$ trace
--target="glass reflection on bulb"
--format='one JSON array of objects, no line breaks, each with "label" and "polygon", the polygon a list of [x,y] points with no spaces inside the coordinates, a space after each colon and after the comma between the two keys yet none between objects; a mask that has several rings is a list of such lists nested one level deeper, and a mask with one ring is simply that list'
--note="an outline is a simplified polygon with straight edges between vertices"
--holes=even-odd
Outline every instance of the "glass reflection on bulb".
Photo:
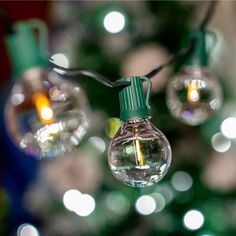
[{"label": "glass reflection on bulb", "polygon": [[161,180],[167,172],[171,162],[171,149],[168,141],[161,131],[154,127],[148,119],[140,118],[125,121],[117,132],[110,144],[108,151],[108,162],[114,176],[119,180],[132,187],[142,187],[149,186]]},{"label": "glass reflection on bulb", "polygon": [[12,91],[5,107],[5,118],[8,132],[14,141],[26,154],[34,156],[38,158],[49,157],[51,158],[62,155],[73,150],[78,145],[85,134],[88,127],[86,115],[87,109],[85,96],[81,88],[70,82],[62,79],[53,71],[49,72],[45,70],[37,69],[31,69],[24,74],[13,87]]},{"label": "glass reflection on bulb", "polygon": [[203,68],[189,66],[184,68],[180,74],[171,79],[168,85],[167,92],[167,104],[169,108],[172,115],[184,123],[191,125],[197,125],[202,123],[209,117],[218,109],[220,108],[222,100],[221,89],[218,83],[207,69]]}]

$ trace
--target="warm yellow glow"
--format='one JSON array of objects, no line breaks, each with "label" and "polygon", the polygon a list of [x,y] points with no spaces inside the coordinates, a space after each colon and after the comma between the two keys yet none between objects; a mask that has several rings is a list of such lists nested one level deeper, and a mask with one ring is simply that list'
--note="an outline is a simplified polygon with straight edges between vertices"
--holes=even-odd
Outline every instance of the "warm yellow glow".
[{"label": "warm yellow glow", "polygon": [[188,87],[187,98],[190,102],[198,102],[200,98],[199,89],[199,82],[198,80],[195,80],[191,81]]},{"label": "warm yellow glow", "polygon": [[46,95],[42,92],[35,92],[33,96],[33,101],[36,107],[37,112],[42,123],[45,124],[50,124],[55,121],[55,118],[52,110],[51,107],[49,100]]},{"label": "warm yellow glow", "polygon": [[137,139],[135,139],[135,145],[136,151],[135,149],[136,157],[136,161],[139,166],[143,166],[144,165],[144,161],[142,152],[140,146],[140,141]]}]

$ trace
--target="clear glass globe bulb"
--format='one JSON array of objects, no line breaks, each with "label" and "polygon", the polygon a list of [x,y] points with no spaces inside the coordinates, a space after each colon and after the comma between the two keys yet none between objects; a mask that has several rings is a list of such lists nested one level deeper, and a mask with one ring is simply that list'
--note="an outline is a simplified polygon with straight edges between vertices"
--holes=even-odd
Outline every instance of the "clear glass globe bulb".
[{"label": "clear glass globe bulb", "polygon": [[87,109],[86,99],[84,94],[80,87],[66,80],[60,78],[55,72],[38,69],[30,69],[14,85],[5,107],[5,121],[8,133],[18,147],[23,150],[26,154],[41,158],[47,157],[52,158],[62,155],[73,150],[81,141],[86,132],[88,126],[86,117]]},{"label": "clear glass globe bulb", "polygon": [[150,186],[161,180],[168,170],[171,162],[171,149],[168,141],[161,131],[151,124],[150,120],[144,119],[138,119],[134,120],[129,120],[123,123],[110,144],[108,151],[108,162],[113,175],[119,180],[132,187],[141,187]]},{"label": "clear glass globe bulb", "polygon": [[167,104],[170,111],[172,115],[184,123],[191,125],[197,125],[202,123],[213,114],[217,110],[220,108],[222,101],[222,95],[220,86],[218,82],[211,74],[208,69],[204,68],[194,67],[188,66],[190,67],[184,67],[182,71],[178,75],[171,79],[169,81],[167,88]]}]

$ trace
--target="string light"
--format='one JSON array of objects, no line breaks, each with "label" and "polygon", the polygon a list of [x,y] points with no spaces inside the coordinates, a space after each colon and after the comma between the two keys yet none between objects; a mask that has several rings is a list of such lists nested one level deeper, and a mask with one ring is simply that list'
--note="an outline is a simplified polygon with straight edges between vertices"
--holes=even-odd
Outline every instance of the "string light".
[{"label": "string light", "polygon": [[[139,187],[149,186],[159,181],[166,174],[171,162],[171,150],[167,138],[146,119],[150,117],[147,110],[148,106],[148,102],[145,103],[142,93],[142,86],[140,81],[144,78],[149,84],[149,91],[151,82],[149,79],[153,77],[157,74],[164,68],[172,64],[179,56],[188,54],[196,47],[196,43],[205,42],[204,40],[200,40],[203,35],[204,30],[214,11],[215,3],[212,1],[205,17],[199,27],[201,33],[200,38],[194,37],[190,40],[190,44],[185,48],[181,49],[165,63],[154,69],[143,77],[136,77],[126,78],[112,82],[103,76],[93,71],[76,68],[64,68],[53,63],[54,67],[66,71],[65,75],[71,77],[78,75],[86,75],[96,80],[105,85],[113,88],[120,87],[120,95],[121,119],[123,122],[121,126],[110,143],[108,151],[108,162],[112,172],[116,178],[130,186]],[[208,82],[208,80],[198,79],[193,78],[187,82],[187,97],[191,104],[198,104],[200,99],[202,89],[206,87],[212,88],[214,81]],[[220,97],[216,99],[210,95],[209,106],[212,110],[218,109],[221,102]],[[199,116],[198,111],[197,116],[205,118],[190,120],[189,124],[196,125],[205,120],[208,116],[202,112]],[[213,95],[220,95],[217,85],[213,90]],[[195,75],[201,75],[196,70]],[[156,158],[150,158],[150,152],[153,156]],[[156,151],[161,149],[161,152]]]},{"label": "string light", "polygon": [[[119,96],[121,113],[120,117],[123,122],[111,142],[108,149],[108,163],[113,174],[117,179],[130,186],[135,187],[142,187],[149,186],[161,180],[168,171],[171,161],[171,149],[168,141],[161,131],[152,125],[148,119],[150,116],[148,111],[149,105],[149,96],[151,89],[151,82],[148,78],[142,77],[132,77],[130,78],[121,79],[132,84],[120,90]],[[143,92],[142,80],[148,81],[148,91],[145,99]]]},{"label": "string light", "polygon": [[[167,66],[171,65],[179,56],[191,53],[206,42],[201,40],[204,35],[206,26],[212,16],[215,3],[212,2],[204,19],[199,28],[198,34],[191,39],[188,47],[179,50],[170,60],[156,68],[145,76],[141,77],[139,76],[121,79],[113,82],[101,75],[91,70],[86,70],[78,68],[65,68],[66,65],[61,66],[56,63],[56,58],[61,58],[61,55],[55,57],[51,61],[55,69],[60,69],[57,73],[70,77],[78,75],[84,75],[92,78],[112,88],[119,87],[120,91],[119,95],[120,99],[121,115],[122,125],[111,142],[108,152],[108,159],[109,165],[114,175],[120,180],[128,185],[135,187],[149,186],[161,180],[166,173],[170,165],[171,159],[171,149],[168,141],[161,131],[160,131],[149,122],[148,102],[151,85],[150,79]],[[85,116],[82,110],[74,108],[68,113],[76,115],[65,119],[65,113],[61,116],[59,111],[54,108],[54,102],[59,100],[63,103],[67,99],[75,101],[74,93],[69,93],[73,87],[66,83],[61,86],[53,83],[54,79],[49,79],[45,80],[37,79],[35,84],[31,78],[27,77],[24,81],[29,82],[33,95],[31,101],[35,107],[37,115],[27,117],[27,122],[32,125],[26,135],[19,125],[9,129],[9,132],[14,134],[13,138],[27,152],[43,156],[57,156],[70,150],[79,143],[86,130],[87,125]],[[220,92],[214,88],[213,82],[208,82],[208,77],[203,79],[199,77],[201,71],[193,71],[197,78],[185,80],[183,84],[187,87],[186,98],[199,113],[199,109],[197,106],[202,98],[202,91],[206,88],[213,88],[213,95],[206,94],[210,98],[208,102],[212,110],[216,110],[219,107],[220,99],[213,96]],[[104,18],[104,27],[112,33],[116,33],[123,29],[125,25],[125,18],[120,12],[111,12]],[[8,103],[6,111],[7,119],[13,115],[20,116],[19,110],[14,104]],[[22,100],[24,104],[27,100],[22,91],[13,94],[10,101],[15,100],[15,104]],[[149,85],[146,102],[144,97],[142,83],[145,79]],[[190,121],[189,124],[199,124],[199,120]],[[30,68],[33,66],[30,63],[21,73]],[[204,115],[208,116],[203,111],[200,115],[205,119]],[[23,96],[16,98],[15,94],[23,94]],[[52,85],[54,90],[49,92],[44,86],[50,90]],[[34,72],[34,79],[40,76]],[[40,57],[36,58],[37,64],[42,65],[38,61]],[[21,27],[28,28],[26,24]],[[74,89],[78,92],[81,89]],[[67,87],[68,91],[63,91]],[[9,45],[13,46],[12,41]],[[36,146],[39,150],[35,151]],[[30,40],[35,44],[34,40]],[[44,73],[42,77],[46,77]],[[120,18],[115,21],[112,20]],[[33,47],[35,52],[35,45]],[[76,120],[79,115],[80,118]]]},{"label": "string light", "polygon": [[[6,42],[13,64],[16,81],[13,87],[9,98],[5,107],[5,119],[7,126],[7,130],[15,144],[27,154],[35,157],[39,159],[44,158],[52,158],[60,156],[75,149],[80,143],[86,132],[88,124],[86,116],[87,107],[86,106],[86,98],[81,88],[71,82],[64,80],[56,73],[47,69],[47,65],[42,55],[42,50],[46,51],[46,47],[40,49],[40,45],[45,45],[46,37],[45,33],[46,29],[44,25],[41,21],[31,20],[14,24],[14,32],[6,37]],[[56,62],[64,66],[68,66],[68,62],[63,54],[55,54],[53,57]],[[40,36],[40,42],[37,41],[36,36],[33,29],[38,29]]]}]

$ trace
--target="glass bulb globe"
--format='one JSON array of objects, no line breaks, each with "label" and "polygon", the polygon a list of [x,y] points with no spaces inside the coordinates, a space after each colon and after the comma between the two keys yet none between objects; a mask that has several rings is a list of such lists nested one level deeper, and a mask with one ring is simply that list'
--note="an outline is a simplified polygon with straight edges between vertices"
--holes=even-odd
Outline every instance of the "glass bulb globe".
[{"label": "glass bulb globe", "polygon": [[140,118],[140,119],[129,120],[123,123],[111,142],[108,151],[108,162],[114,176],[119,180],[132,187],[142,187],[149,186],[161,180],[169,168],[171,161],[171,149],[168,141],[161,131],[151,124],[149,120]]},{"label": "glass bulb globe", "polygon": [[86,99],[84,94],[80,87],[66,80],[61,79],[59,75],[52,71],[49,72],[41,69],[30,69],[17,82],[13,87],[10,96],[7,101],[5,108],[5,121],[8,132],[15,144],[27,154],[40,158],[48,157],[51,158],[62,155],[73,150],[81,141],[86,132],[88,126],[86,116],[87,109],[86,104]]},{"label": "glass bulb globe", "polygon": [[192,67],[184,67],[182,71],[176,76],[169,81],[167,88],[167,104],[172,115],[184,123],[191,125],[197,125],[202,123],[216,111],[221,106],[222,100],[221,88],[218,82],[211,74],[206,68]]}]

